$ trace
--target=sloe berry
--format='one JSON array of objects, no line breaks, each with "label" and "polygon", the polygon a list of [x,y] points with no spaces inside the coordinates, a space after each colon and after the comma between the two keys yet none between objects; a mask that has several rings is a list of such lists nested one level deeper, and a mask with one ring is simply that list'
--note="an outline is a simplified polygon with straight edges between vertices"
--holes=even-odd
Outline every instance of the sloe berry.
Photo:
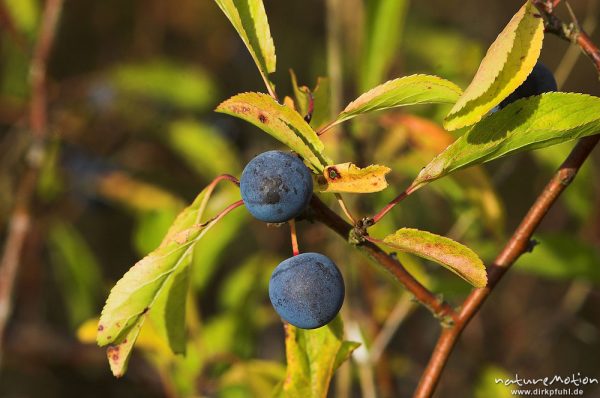
[{"label": "sloe berry", "polygon": [[269,151],[259,155],[250,161],[243,170],[240,180],[241,196],[248,211],[256,218],[262,221],[272,223],[281,223],[297,217],[305,208],[309,202],[312,195],[313,187],[311,172],[298,157],[289,152],[277,151]]},{"label": "sloe berry", "polygon": [[284,320],[297,327],[305,329],[313,329],[326,325],[335,318],[343,303],[345,291],[344,283],[341,273],[331,259],[319,253],[303,253],[281,262],[275,269],[271,277],[269,285],[269,294],[271,302],[275,310]]}]

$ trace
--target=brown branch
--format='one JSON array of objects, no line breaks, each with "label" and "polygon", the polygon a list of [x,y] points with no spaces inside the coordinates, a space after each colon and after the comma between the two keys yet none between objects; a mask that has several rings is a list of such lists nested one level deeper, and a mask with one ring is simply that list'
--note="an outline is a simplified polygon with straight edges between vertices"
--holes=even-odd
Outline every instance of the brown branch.
[{"label": "brown branch", "polygon": [[563,191],[571,182],[580,168],[600,139],[600,134],[581,139],[544,189],[518,227],[502,251],[495,260],[489,271],[488,285],[484,288],[476,289],[467,297],[463,304],[457,320],[454,325],[443,330],[433,351],[432,355],[413,397],[421,398],[430,397],[433,393],[452,350],[461,333],[480,308],[486,299],[509,268],[521,255],[529,250],[531,237],[551,207]]},{"label": "brown branch", "polygon": [[19,183],[15,197],[15,206],[9,221],[7,235],[0,264],[0,355],[2,351],[2,343],[7,321],[11,311],[14,283],[20,263],[22,250],[25,243],[31,222],[30,203],[34,195],[44,151],[44,139],[47,133],[47,119],[46,110],[47,106],[46,89],[46,69],[51,48],[54,41],[58,19],[63,5],[63,0],[47,0],[44,7],[38,39],[35,46],[30,66],[30,82],[32,93],[30,105],[29,124],[34,140],[28,155],[28,165]]},{"label": "brown branch", "polygon": [[[516,260],[524,253],[529,250],[531,237],[551,207],[563,191],[571,182],[580,168],[600,139],[600,134],[581,139],[544,189],[489,270],[488,285],[484,288],[474,290],[464,301],[457,320],[451,327],[444,329],[439,337],[428,364],[415,391],[414,397],[420,398],[429,397],[433,394],[448,359],[460,335],[505,273]],[[600,77],[600,51],[581,27],[571,12],[573,19],[573,24],[566,24],[553,13],[554,8],[559,4],[561,0],[532,0],[544,19],[546,32],[553,33],[561,38],[574,43],[591,59]]]},{"label": "brown branch", "polygon": [[600,51],[597,46],[593,43],[589,35],[583,29],[573,15],[573,23],[568,24],[563,21],[553,13],[554,8],[560,2],[555,0],[532,0],[533,4],[537,7],[541,15],[544,19],[545,27],[546,32],[551,33],[565,40],[578,45],[582,52],[590,58],[594,65],[600,77]]},{"label": "brown branch", "polygon": [[[365,255],[391,273],[416,299],[433,313],[445,325],[451,324],[457,315],[453,308],[446,302],[437,297],[419,282],[403,267],[401,263],[389,255],[375,244],[368,241],[356,243],[357,248],[362,251]],[[344,238],[349,239],[354,229],[352,225],[348,223],[315,196],[314,195],[311,203],[312,215],[315,219],[321,222]]]}]

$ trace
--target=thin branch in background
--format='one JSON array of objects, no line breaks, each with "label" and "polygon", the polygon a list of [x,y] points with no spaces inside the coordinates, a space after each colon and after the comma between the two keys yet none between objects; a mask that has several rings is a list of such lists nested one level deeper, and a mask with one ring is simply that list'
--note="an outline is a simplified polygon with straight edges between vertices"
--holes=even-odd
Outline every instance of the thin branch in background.
[{"label": "thin branch in background", "polygon": [[373,341],[369,352],[370,356],[370,360],[373,364],[377,363],[400,326],[403,322],[413,311],[416,307],[409,294],[403,293],[387,318],[381,329]]},{"label": "thin branch in background", "polygon": [[375,381],[375,374],[372,361],[370,360],[371,356],[370,351],[358,324],[356,321],[346,322],[346,331],[347,337],[350,341],[354,341],[360,343],[360,345],[352,354],[352,358],[358,368],[358,376],[361,392],[361,397],[366,398],[376,398],[377,396]]},{"label": "thin branch in background", "polygon": [[475,289],[464,301],[457,320],[453,326],[443,329],[413,397],[420,398],[430,397],[433,393],[452,350],[461,333],[473,317],[479,310],[486,299],[509,268],[522,254],[528,251],[531,237],[551,207],[566,188],[570,184],[580,168],[600,139],[600,134],[581,139],[544,189],[537,199],[489,270],[488,285],[484,288]]},{"label": "thin branch in background", "polygon": [[21,254],[26,241],[31,221],[30,206],[35,190],[44,153],[44,141],[48,131],[47,120],[46,71],[49,56],[56,33],[57,25],[63,4],[63,0],[47,0],[44,6],[39,35],[34,49],[30,67],[31,100],[30,105],[29,124],[34,140],[28,156],[28,165],[18,185],[15,198],[15,206],[9,221],[6,241],[0,265],[0,357],[3,349],[2,343],[7,322],[11,312],[13,290],[16,277],[21,260]]}]

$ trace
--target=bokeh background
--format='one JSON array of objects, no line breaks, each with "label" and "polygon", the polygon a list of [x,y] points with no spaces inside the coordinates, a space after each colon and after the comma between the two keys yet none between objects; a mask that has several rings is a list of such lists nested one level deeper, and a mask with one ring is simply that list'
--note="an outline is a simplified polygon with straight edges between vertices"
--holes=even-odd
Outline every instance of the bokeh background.
[{"label": "bokeh background", "polygon": [[[111,286],[142,256],[156,247],[174,217],[212,178],[224,172],[238,175],[249,158],[281,145],[249,124],[212,111],[218,103],[239,92],[265,90],[246,48],[214,2],[207,0],[124,0],[84,1],[66,0],[49,66],[49,135],[47,151],[32,210],[35,219],[23,253],[0,365],[0,397],[192,397],[266,397],[284,375],[283,326],[268,302],[268,277],[278,262],[291,255],[288,227],[269,227],[251,219],[242,207],[227,218],[195,248],[188,320],[189,348],[186,358],[172,356],[152,334],[141,339],[124,378],[111,377],[104,351],[93,343],[96,320]],[[509,390],[493,384],[493,378],[516,374],[531,377],[578,374],[600,378],[600,211],[599,154],[597,150],[560,202],[551,211],[535,237],[540,244],[518,262],[467,329],[446,368],[437,397],[510,397]],[[369,12],[370,0],[286,1],[264,0],[278,56],[278,71],[273,77],[280,96],[293,94],[288,69],[293,68],[300,83],[313,87],[319,76],[330,76],[331,110],[337,112],[364,89],[394,77],[415,73],[435,73],[466,88],[489,45],[523,2],[519,1],[438,0],[400,1],[389,29],[380,72],[364,72],[369,40],[374,24]],[[388,274],[371,264],[321,224],[298,223],[301,250],[324,252],[338,263],[346,278],[347,296],[342,312],[350,339],[363,342],[364,347],[336,373],[330,394],[337,397],[406,397],[414,390],[440,329],[428,311],[416,305]],[[377,237],[406,225],[448,235],[474,248],[489,264],[573,144],[568,144],[506,158],[436,182],[408,199],[372,232]],[[369,215],[406,186],[420,169],[455,138],[439,127],[447,107],[417,107],[365,117],[325,136],[328,151],[337,162],[378,163],[391,166],[390,187],[383,193],[345,196],[355,214]],[[5,240],[7,223],[32,139],[27,124],[30,91],[28,79],[31,49],[39,26],[41,3],[35,0],[0,0],[0,90],[0,242]],[[555,72],[562,90],[600,95],[600,84],[590,61],[556,37],[547,36],[540,59]],[[470,291],[468,285],[448,272],[416,258],[398,254],[401,261],[430,288],[456,304]],[[600,15],[600,1],[580,0],[570,4],[588,31],[595,32]],[[213,214],[240,197],[236,189],[223,187],[210,205]],[[585,388],[586,396],[600,396],[597,385]],[[570,18],[561,6],[559,15]],[[600,34],[591,34],[597,44]]]}]

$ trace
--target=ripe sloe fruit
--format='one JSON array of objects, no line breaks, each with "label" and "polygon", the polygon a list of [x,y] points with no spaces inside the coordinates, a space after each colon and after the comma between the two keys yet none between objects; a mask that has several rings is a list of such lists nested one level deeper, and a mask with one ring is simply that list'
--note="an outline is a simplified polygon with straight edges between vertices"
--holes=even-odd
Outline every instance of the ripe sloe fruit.
[{"label": "ripe sloe fruit", "polygon": [[259,155],[250,161],[243,170],[240,180],[241,196],[248,211],[259,220],[271,223],[281,223],[294,218],[302,212],[309,202],[312,195],[313,187],[311,172],[298,157],[290,153],[281,151],[269,151]]},{"label": "ripe sloe fruit", "polygon": [[278,314],[287,322],[297,327],[305,329],[313,329],[326,325],[335,318],[343,303],[345,291],[344,283],[341,273],[331,259],[319,253],[303,253],[281,262],[275,269],[271,277],[269,285],[269,294],[272,305]]},{"label": "ripe sloe fruit", "polygon": [[519,99],[548,92],[557,91],[557,84],[552,72],[543,64],[541,62],[537,62],[531,73],[523,83],[512,93],[499,104],[499,108],[502,109],[512,103]]}]

